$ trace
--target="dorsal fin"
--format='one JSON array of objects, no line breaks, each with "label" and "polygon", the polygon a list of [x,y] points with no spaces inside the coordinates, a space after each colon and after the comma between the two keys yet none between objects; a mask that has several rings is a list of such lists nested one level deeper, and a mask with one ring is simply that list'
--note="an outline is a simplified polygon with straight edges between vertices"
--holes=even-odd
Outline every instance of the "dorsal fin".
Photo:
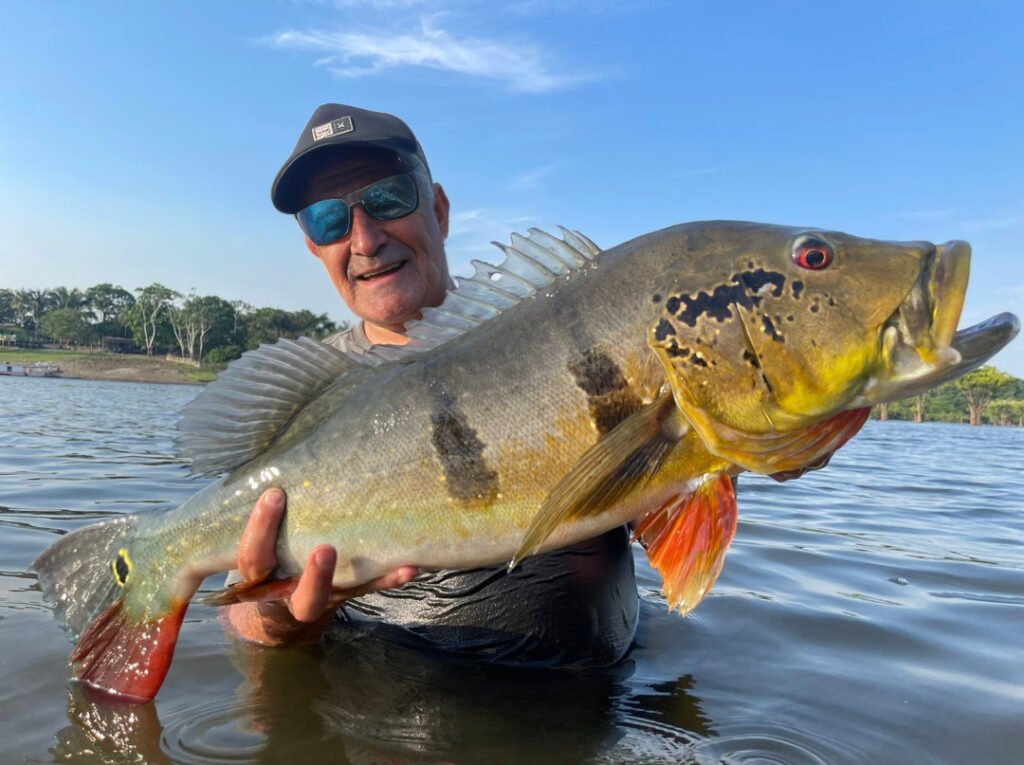
[{"label": "dorsal fin", "polygon": [[511,245],[493,243],[506,254],[500,265],[474,260],[475,273],[469,278],[457,278],[457,287],[449,292],[440,307],[423,309],[423,317],[408,324],[405,330],[411,341],[403,346],[376,346],[365,354],[379,361],[403,360],[436,347],[491,319],[525,299],[554,286],[559,279],[583,268],[599,254],[599,248],[582,234],[560,227],[561,239],[534,227],[526,237],[516,233],[511,234]]},{"label": "dorsal fin", "polygon": [[182,417],[178,424],[178,441],[180,452],[190,463],[196,473],[214,475],[237,467],[264,451],[294,415],[344,373],[374,363],[363,354],[347,353],[307,337],[296,340],[283,339],[244,354],[182,410]]}]

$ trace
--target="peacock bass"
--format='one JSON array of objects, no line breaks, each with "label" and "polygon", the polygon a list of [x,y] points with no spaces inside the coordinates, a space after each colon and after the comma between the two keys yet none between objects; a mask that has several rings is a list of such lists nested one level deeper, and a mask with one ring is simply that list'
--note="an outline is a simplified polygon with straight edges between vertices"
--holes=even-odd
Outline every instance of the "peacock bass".
[{"label": "peacock bass", "polygon": [[500,266],[475,261],[475,273],[407,328],[411,344],[349,355],[312,340],[283,341],[246,354],[186,408],[180,426],[181,449],[198,473],[222,476],[174,510],[128,515],[68,533],[32,563],[45,596],[77,645],[70,658],[78,681],[128,701],[153,699],[167,673],[186,608],[205,576],[233,568],[240,536],[258,494],[273,485],[288,492],[288,512],[277,543],[278,570],[266,581],[241,584],[208,598],[215,604],[284,596],[314,545],[327,541],[339,550],[334,585],[347,588],[399,567],[464,568],[510,561],[510,577],[522,557],[588,539],[629,521],[661,576],[669,605],[685,614],[699,603],[717,578],[738,521],[732,478],[744,470],[788,479],[820,466],[863,425],[871,405],[916,394],[983,364],[1018,332],[1020,322],[1009,313],[956,333],[968,279],[970,248],[966,243],[890,243],[813,229],[718,221],[683,224],[637,238],[604,252],[579,233],[513,235]]}]

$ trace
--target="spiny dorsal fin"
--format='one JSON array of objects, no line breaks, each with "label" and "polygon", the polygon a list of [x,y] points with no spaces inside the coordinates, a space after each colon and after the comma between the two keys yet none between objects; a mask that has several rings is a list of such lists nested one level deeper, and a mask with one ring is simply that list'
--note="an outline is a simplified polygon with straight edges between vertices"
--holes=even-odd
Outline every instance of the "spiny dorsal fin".
[{"label": "spiny dorsal fin", "polygon": [[494,244],[506,254],[500,265],[474,260],[475,273],[469,278],[457,278],[457,288],[449,291],[443,303],[435,308],[425,308],[421,319],[409,323],[405,329],[411,342],[403,346],[377,346],[365,354],[379,361],[403,360],[436,347],[491,319],[536,293],[553,287],[559,279],[580,270],[599,254],[599,248],[582,234],[560,227],[561,239],[534,227],[526,238],[518,233],[511,234],[511,245]]},{"label": "spiny dorsal fin", "polygon": [[282,340],[246,353],[236,361],[198,396],[184,408],[178,425],[180,453],[190,462],[195,473],[215,475],[241,465],[264,451],[296,413],[321,393],[340,376],[346,372],[379,362],[365,358],[365,354],[347,353],[307,337],[296,340]]}]

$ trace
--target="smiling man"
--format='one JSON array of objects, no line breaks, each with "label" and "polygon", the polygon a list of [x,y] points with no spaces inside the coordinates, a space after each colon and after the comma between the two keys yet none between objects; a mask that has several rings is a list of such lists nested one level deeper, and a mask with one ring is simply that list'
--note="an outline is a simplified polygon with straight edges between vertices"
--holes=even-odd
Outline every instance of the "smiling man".
[{"label": "smiling man", "polygon": [[[225,610],[225,620],[236,635],[249,641],[280,646],[316,641],[334,619],[390,625],[427,646],[487,659],[546,664],[608,665],[622,658],[632,642],[639,607],[627,529],[620,528],[578,546],[528,558],[510,575],[503,565],[476,569],[422,572],[408,566],[347,592],[332,589],[331,582],[338,555],[333,547],[324,544],[313,550],[294,593],[286,601],[238,604]],[[326,340],[337,348],[362,353],[376,344],[406,344],[405,323],[420,317],[423,307],[440,305],[452,284],[444,248],[449,218],[449,202],[441,185],[433,183],[422,147],[406,124],[392,115],[327,103],[316,110],[272,186],[272,201],[278,210],[295,216],[309,249],[323,264],[340,297],[360,320],[355,326]],[[274,569],[277,532],[286,507],[283,492],[272,488],[258,500],[238,549],[238,575],[245,580],[261,579]]]}]

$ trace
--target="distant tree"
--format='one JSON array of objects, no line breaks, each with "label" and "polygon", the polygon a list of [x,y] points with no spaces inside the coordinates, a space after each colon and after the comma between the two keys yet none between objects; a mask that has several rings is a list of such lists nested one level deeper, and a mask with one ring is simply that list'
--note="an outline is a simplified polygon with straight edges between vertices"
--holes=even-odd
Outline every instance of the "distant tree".
[{"label": "distant tree", "polygon": [[34,329],[39,321],[52,306],[51,292],[47,290],[25,289],[27,290],[17,290],[14,295],[13,306],[17,316],[17,323],[27,329]]},{"label": "distant tree", "polygon": [[200,297],[193,292],[186,300],[178,299],[167,306],[167,314],[183,357],[193,360],[202,361],[206,346],[211,334],[215,332],[221,337],[227,336],[234,324],[234,308],[227,301],[215,296]]},{"label": "distant tree", "polygon": [[991,421],[996,424],[1005,426],[1010,425],[1024,426],[1024,401],[1019,400],[1002,399],[991,401],[986,409],[986,413]]},{"label": "distant tree", "polygon": [[963,394],[969,409],[969,421],[971,425],[979,425],[982,420],[982,415],[987,405],[992,401],[1001,397],[1014,384],[1015,378],[990,366],[984,366],[954,381],[954,385]]},{"label": "distant tree", "polygon": [[301,336],[307,336],[320,339],[337,330],[337,325],[324,314],[314,314],[307,310],[292,312],[274,308],[259,308],[243,317],[247,348],[255,348],[264,343],[272,343],[281,338],[297,338]]},{"label": "distant tree", "polygon": [[93,311],[101,326],[101,334],[123,336],[127,326],[127,313],[135,305],[135,298],[129,291],[109,283],[102,283],[87,289],[85,294],[89,308]]},{"label": "distant tree", "polygon": [[62,344],[87,344],[92,339],[93,329],[90,325],[81,311],[73,308],[57,308],[49,311],[39,320],[38,330],[50,338]]},{"label": "distant tree", "polygon": [[87,301],[85,293],[76,288],[69,289],[63,286],[60,286],[50,291],[49,297],[50,305],[55,309],[68,309],[81,310],[87,307]]},{"label": "distant tree", "polygon": [[927,391],[913,398],[914,404],[914,421],[917,423],[922,423],[925,419],[925,404],[927,399],[928,391]]},{"label": "distant tree", "polygon": [[128,313],[128,324],[138,344],[146,349],[147,356],[151,356],[158,337],[167,324],[167,307],[174,299],[181,297],[179,293],[158,283],[155,283],[144,288],[137,288],[135,304]]},{"label": "distant tree", "polygon": [[0,324],[8,324],[17,323],[17,315],[14,307],[15,299],[15,295],[14,291],[7,289],[0,289]]}]

